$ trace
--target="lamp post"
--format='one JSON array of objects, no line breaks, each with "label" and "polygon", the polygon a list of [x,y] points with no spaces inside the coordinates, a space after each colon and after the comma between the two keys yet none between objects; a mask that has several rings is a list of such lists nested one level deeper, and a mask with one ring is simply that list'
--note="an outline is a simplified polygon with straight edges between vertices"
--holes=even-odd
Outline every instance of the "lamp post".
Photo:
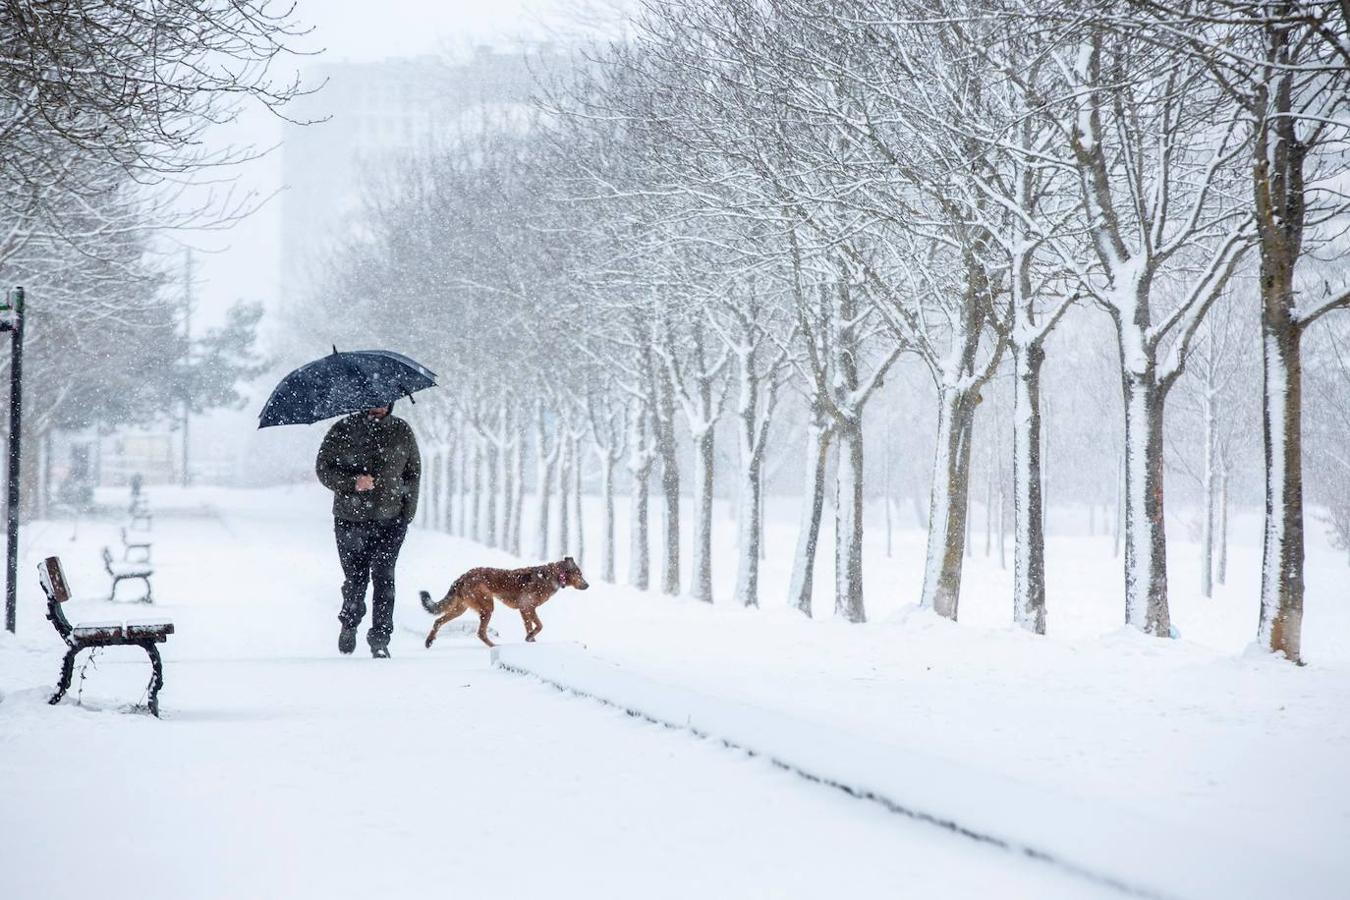
[{"label": "lamp post", "polygon": [[24,303],[25,291],[17,285],[0,305],[0,331],[10,332],[12,349],[9,410],[10,418],[8,458],[7,512],[8,510],[5,627],[12,634],[16,627],[16,608],[21,447],[22,361]]}]

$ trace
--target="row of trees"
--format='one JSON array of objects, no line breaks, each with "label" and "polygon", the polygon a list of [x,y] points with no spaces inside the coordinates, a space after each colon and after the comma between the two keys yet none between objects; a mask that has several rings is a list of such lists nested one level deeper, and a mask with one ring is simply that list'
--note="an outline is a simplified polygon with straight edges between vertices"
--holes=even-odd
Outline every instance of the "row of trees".
[{"label": "row of trees", "polygon": [[737,601],[758,604],[764,471],[777,411],[789,395],[803,408],[804,500],[789,603],[812,613],[812,574],[827,491],[833,488],[836,615],[862,622],[863,415],[900,360],[918,359],[937,390],[922,606],[958,617],[977,416],[996,378],[1010,380],[1016,624],[1040,634],[1046,629],[1041,379],[1053,333],[1074,306],[1099,308],[1111,323],[1113,364],[1119,397],[1126,622],[1154,636],[1170,634],[1164,481],[1167,401],[1188,368],[1200,378],[1206,530],[1217,527],[1225,442],[1232,428],[1217,404],[1230,368],[1232,305],[1258,295],[1264,376],[1266,519],[1259,644],[1299,661],[1303,584],[1301,336],[1327,312],[1350,304],[1350,293],[1319,261],[1343,250],[1350,46],[1344,5],[1325,2],[961,0],[935,18],[926,4],[892,0],[702,0],[648,6],[626,38],[549,83],[534,125],[457,134],[434,160],[410,161],[392,182],[374,186],[362,226],[334,258],[321,297],[379,297],[358,321],[381,336],[414,344],[453,384],[441,438],[464,438],[470,464],[434,476],[470,478],[484,498],[482,538],[519,550],[526,456],[534,453],[540,554],[546,549],[549,485],[573,511],[584,446],[597,454],[606,509],[604,577],[613,577],[613,494],[618,467],[627,469],[634,510],[629,582],[646,588],[648,481],[659,471],[663,591],[678,592],[682,458],[692,468],[692,596],[710,601],[715,440],[727,420],[737,448]]},{"label": "row of trees", "polygon": [[[230,190],[229,169],[253,155],[248,148],[210,149],[208,129],[235,116],[242,102],[254,100],[278,109],[299,91],[295,81],[276,81],[268,72],[298,34],[290,6],[261,0],[65,0],[59,3],[0,0],[0,285],[26,285],[28,294],[25,440],[37,444],[52,430],[162,417],[184,404],[198,408],[234,401],[235,380],[253,371],[251,340],[260,310],[241,305],[190,351],[182,323],[182,289],[176,276],[178,255],[165,245],[166,236],[189,229],[226,227],[250,212],[258,200]],[[34,499],[38,472],[25,468],[26,498]]]}]

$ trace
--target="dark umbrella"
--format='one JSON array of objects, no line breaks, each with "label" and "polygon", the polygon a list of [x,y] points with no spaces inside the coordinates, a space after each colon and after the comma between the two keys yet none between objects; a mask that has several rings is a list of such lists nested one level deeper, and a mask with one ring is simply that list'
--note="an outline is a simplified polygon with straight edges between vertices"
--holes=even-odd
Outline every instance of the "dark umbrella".
[{"label": "dark umbrella", "polygon": [[274,390],[261,411],[259,427],[293,424],[309,424],[340,415],[385,406],[416,391],[435,386],[435,375],[425,367],[401,354],[383,350],[337,352],[335,347],[333,353],[299,368],[284,377]]}]

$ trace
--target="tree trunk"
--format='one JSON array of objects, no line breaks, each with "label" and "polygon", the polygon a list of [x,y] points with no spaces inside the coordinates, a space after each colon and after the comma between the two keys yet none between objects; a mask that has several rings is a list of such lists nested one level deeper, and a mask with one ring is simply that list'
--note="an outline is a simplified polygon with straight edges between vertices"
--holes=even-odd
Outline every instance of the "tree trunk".
[{"label": "tree trunk", "polygon": [[526,452],[522,421],[522,432],[516,440],[513,461],[515,474],[514,479],[514,492],[512,500],[513,508],[513,524],[510,543],[510,552],[518,557],[522,551],[523,507],[525,488],[525,471],[526,465],[525,458]]},{"label": "tree trunk", "polygon": [[[1215,429],[1216,403],[1212,383],[1206,385],[1204,409],[1202,479],[1204,515],[1202,522],[1202,551],[1201,584],[1202,595],[1207,598],[1213,597],[1215,528],[1217,508],[1217,473],[1215,463]],[[1212,368],[1207,374],[1207,381],[1212,382]]]},{"label": "tree trunk", "polygon": [[713,602],[711,557],[712,549],[714,455],[714,429],[710,426],[694,436],[694,487],[696,503],[690,593],[697,600],[709,603]]},{"label": "tree trunk", "polygon": [[759,607],[758,592],[762,539],[762,507],[761,458],[755,454],[742,474],[738,498],[739,510],[737,520],[738,535],[737,548],[740,557],[735,592],[736,603],[746,607]]},{"label": "tree trunk", "polygon": [[484,529],[484,543],[491,547],[498,547],[498,508],[500,489],[500,450],[494,441],[485,440],[485,461],[487,477],[485,496]]},{"label": "tree trunk", "polygon": [[816,417],[807,427],[807,454],[798,539],[792,563],[788,603],[809,617],[812,615],[813,577],[823,510],[828,454],[832,431]]},{"label": "tree trunk", "polygon": [[997,461],[996,452],[998,441],[992,436],[988,443],[985,501],[984,505],[985,521],[985,558],[991,557],[993,544],[993,517]]},{"label": "tree trunk", "polygon": [[680,594],[680,482],[677,451],[672,417],[658,429],[658,451],[661,461],[661,483],[663,503],[662,532],[662,592],[672,596]]},{"label": "tree trunk", "polygon": [[557,478],[556,482],[558,498],[558,526],[557,530],[558,540],[556,556],[560,557],[572,554],[574,550],[570,531],[571,505],[572,469],[571,446],[565,435],[560,432],[557,437],[559,452],[559,460],[556,471]]},{"label": "tree trunk", "polygon": [[514,522],[514,511],[513,501],[515,489],[514,481],[515,475],[514,457],[519,439],[512,439],[503,444],[500,457],[501,473],[501,525],[498,546],[510,552],[510,538]]},{"label": "tree trunk", "polygon": [[1221,585],[1226,584],[1227,553],[1228,541],[1228,510],[1229,506],[1228,469],[1226,460],[1221,455],[1219,498],[1219,544],[1217,570],[1217,582]]},{"label": "tree trunk", "polygon": [[634,588],[645,590],[649,587],[650,571],[648,525],[648,481],[650,469],[650,464],[643,466],[634,473],[632,482],[630,535],[629,583]]},{"label": "tree trunk", "polygon": [[483,543],[483,498],[482,494],[483,480],[483,448],[481,439],[475,438],[472,465],[471,529],[471,538],[478,543]]},{"label": "tree trunk", "polygon": [[428,497],[430,509],[430,527],[438,531],[442,525],[442,483],[444,479],[444,469],[441,454],[437,452],[432,454],[429,467],[426,493]]},{"label": "tree trunk", "polygon": [[628,445],[630,449],[629,469],[632,474],[630,511],[630,528],[629,585],[645,591],[650,584],[650,569],[648,523],[648,484],[653,457],[647,452],[647,415],[640,413],[630,417],[630,431]]},{"label": "tree trunk", "polygon": [[459,459],[459,454],[454,443],[445,449],[444,458],[445,474],[441,482],[441,496],[445,511],[444,528],[446,534],[454,534],[459,527],[459,519],[455,514],[455,494],[459,489],[459,483],[455,476],[459,474],[459,468],[455,461]]},{"label": "tree trunk", "polygon": [[1006,500],[1007,490],[1002,471],[1000,470],[997,502],[998,510],[998,542],[999,564],[1001,570],[1006,570],[1006,535],[1007,527]]},{"label": "tree trunk", "polygon": [[973,392],[944,388],[941,396],[935,460],[932,479],[926,566],[921,605],[953,621],[957,619],[964,549],[968,500],[970,450],[975,396]]},{"label": "tree trunk", "polygon": [[547,447],[547,436],[543,412],[541,408],[537,413],[535,438],[536,458],[535,487],[537,500],[535,558],[542,561],[548,559],[550,528],[550,502],[553,474],[553,461]]},{"label": "tree trunk", "polygon": [[1125,460],[1123,451],[1118,468],[1115,519],[1113,525],[1113,558],[1119,558],[1121,541],[1125,518]]},{"label": "tree trunk", "polygon": [[1292,266],[1274,270],[1263,254],[1261,277],[1263,300],[1262,322],[1264,385],[1263,428],[1266,475],[1265,521],[1258,642],[1264,649],[1283,654],[1288,660],[1301,663],[1301,634],[1304,592],[1304,546],[1301,433],[1301,329],[1293,319]]},{"label": "tree trunk", "polygon": [[1040,341],[1034,341],[1028,347],[1013,343],[1014,371],[1014,513],[1015,521],[1013,622],[1020,628],[1043,635],[1046,629],[1044,544],[1040,439],[1042,435],[1039,384],[1040,370],[1044,357]]},{"label": "tree trunk", "polygon": [[603,557],[601,579],[614,584],[616,571],[615,520],[615,504],[613,480],[616,460],[612,451],[608,447],[602,450],[601,489],[603,507],[602,540]]},{"label": "tree trunk", "polygon": [[585,555],[585,542],[582,487],[583,483],[582,474],[582,455],[581,440],[579,436],[572,436],[572,489],[574,520],[573,524],[574,544],[574,558],[579,565],[583,563]]},{"label": "tree trunk", "polygon": [[470,530],[469,489],[470,449],[468,440],[459,441],[457,465],[458,469],[456,502],[457,510],[457,535],[463,538],[471,538]]},{"label": "tree trunk", "polygon": [[860,424],[855,420],[838,427],[837,436],[839,448],[836,476],[835,515],[835,614],[855,623],[866,622],[863,593],[862,567],[863,507],[863,442]]},{"label": "tree trunk", "polygon": [[1168,605],[1163,483],[1163,429],[1164,391],[1157,381],[1155,368],[1151,364],[1145,373],[1122,372],[1125,414],[1125,616],[1127,624],[1158,637],[1170,637],[1170,619]]},{"label": "tree trunk", "polygon": [[893,550],[892,482],[891,470],[894,463],[893,457],[892,436],[893,426],[891,413],[887,410],[884,437],[883,462],[882,468],[883,478],[884,517],[886,540],[886,555],[888,559],[892,558]]}]

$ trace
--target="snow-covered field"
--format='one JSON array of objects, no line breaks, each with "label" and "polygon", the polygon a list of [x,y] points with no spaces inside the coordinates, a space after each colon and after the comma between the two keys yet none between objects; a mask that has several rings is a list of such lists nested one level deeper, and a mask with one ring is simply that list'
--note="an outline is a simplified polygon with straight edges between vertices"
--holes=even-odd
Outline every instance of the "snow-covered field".
[{"label": "snow-covered field", "polygon": [[[491,666],[487,651],[466,634],[446,632],[431,652],[420,645],[430,620],[415,602],[415,589],[441,590],[469,564],[509,563],[507,556],[442,534],[415,530],[403,552],[393,661],[335,654],[338,569],[321,489],[153,491],[157,606],[109,607],[98,549],[115,541],[116,520],[36,523],[25,532],[18,636],[0,638],[0,897],[236,897],[379,896],[1068,897],[1120,895],[1109,886],[894,813],[681,730],[663,727]],[[806,620],[780,607],[793,535],[792,504],[771,502],[764,610],[712,607],[598,583],[594,533],[587,534],[592,591],[562,594],[543,609],[543,641],[561,643],[625,676],[811,724],[847,757],[850,737],[893,754],[897,770],[927,757],[984,784],[1015,784],[1112,815],[1116,810],[1215,846],[1303,868],[1313,877],[1303,896],[1342,896],[1350,871],[1350,613],[1343,559],[1312,541],[1304,669],[1242,654],[1254,628],[1256,555],[1248,521],[1235,542],[1228,588],[1207,602],[1196,596],[1190,556],[1173,553],[1174,617],[1183,639],[1163,643],[1120,631],[1119,566],[1103,538],[1050,538],[1049,638],[1038,639],[1006,629],[1008,576],[980,555],[970,560],[960,626],[915,611],[923,537],[902,530],[890,560],[872,527],[867,562],[869,625]],[[62,653],[32,574],[39,558],[61,554],[76,594],[73,620],[172,616],[179,630],[167,645],[162,721],[125,709],[141,697],[149,669],[139,649],[106,650],[59,708],[45,705]],[[518,617],[504,610],[493,621],[505,644],[521,640]],[[718,559],[719,598],[729,596],[730,559]],[[1126,861],[1148,885],[1151,862]],[[827,559],[816,583],[829,585]]]}]

